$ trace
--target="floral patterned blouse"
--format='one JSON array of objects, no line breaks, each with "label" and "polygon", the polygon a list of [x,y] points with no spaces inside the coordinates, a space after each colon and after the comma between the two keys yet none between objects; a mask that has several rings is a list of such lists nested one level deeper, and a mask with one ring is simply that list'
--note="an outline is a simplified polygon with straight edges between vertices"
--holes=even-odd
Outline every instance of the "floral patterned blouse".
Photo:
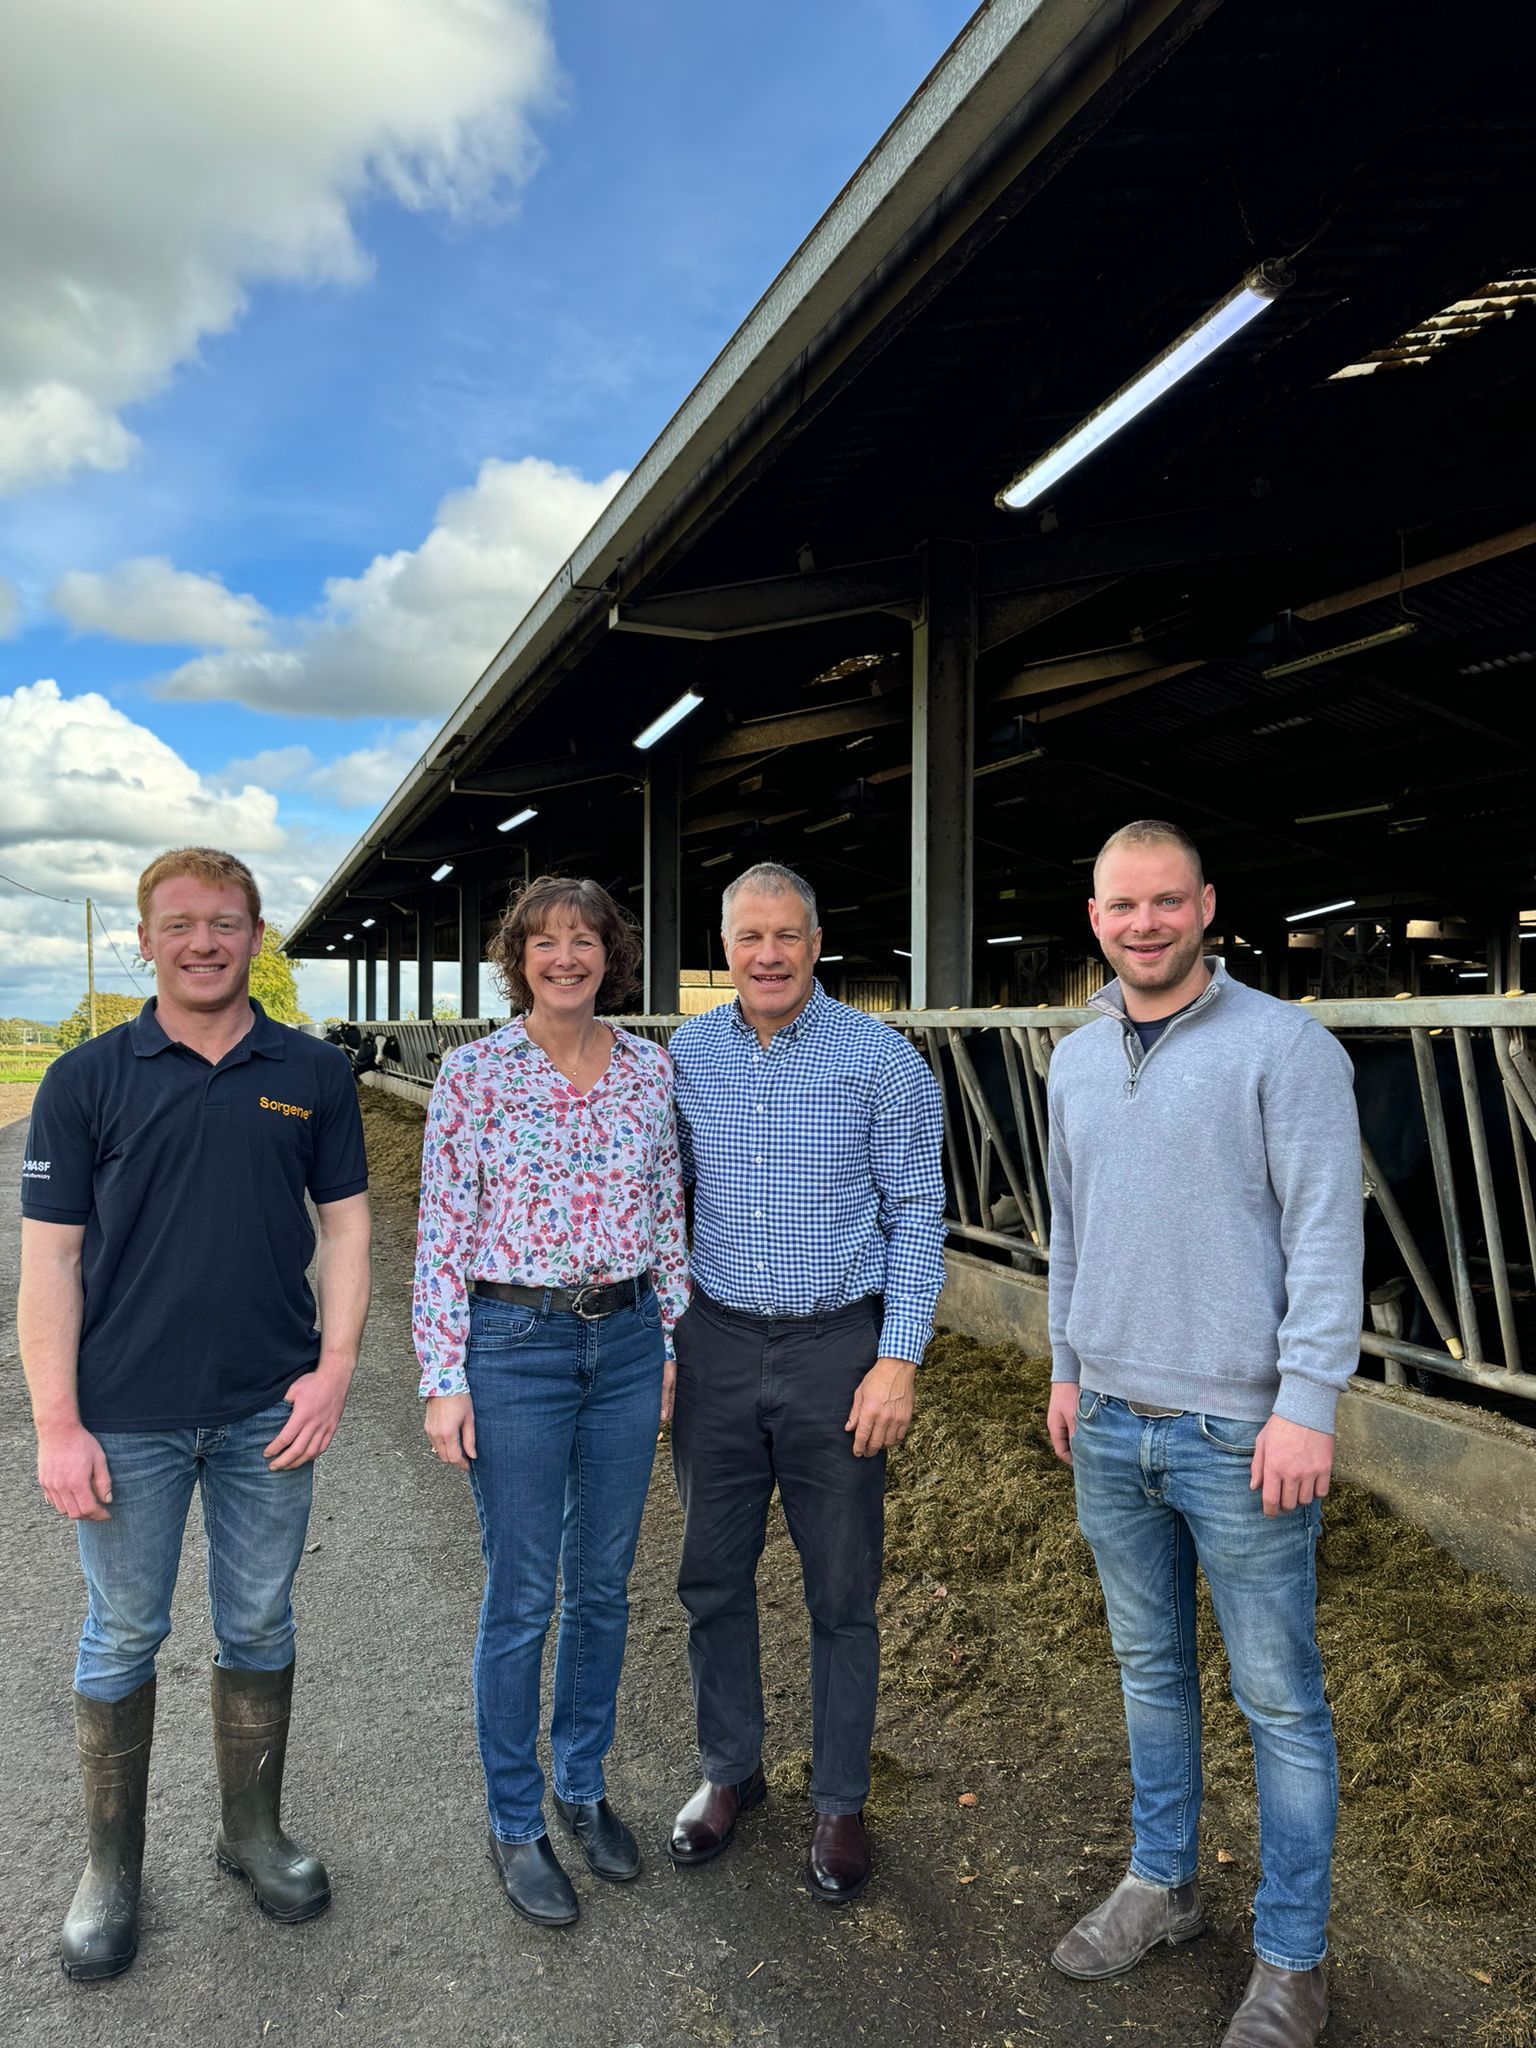
[{"label": "floral patterned blouse", "polygon": [[465,1393],[470,1279],[567,1288],[649,1273],[659,1298],[668,1359],[672,1358],[672,1329],[688,1302],[688,1255],[670,1057],[657,1045],[615,1027],[610,1067],[586,1095],[579,1093],[531,1040],[520,1018],[485,1038],[453,1049],[444,1059],[432,1095],[425,1132],[412,1327],[423,1397]]}]

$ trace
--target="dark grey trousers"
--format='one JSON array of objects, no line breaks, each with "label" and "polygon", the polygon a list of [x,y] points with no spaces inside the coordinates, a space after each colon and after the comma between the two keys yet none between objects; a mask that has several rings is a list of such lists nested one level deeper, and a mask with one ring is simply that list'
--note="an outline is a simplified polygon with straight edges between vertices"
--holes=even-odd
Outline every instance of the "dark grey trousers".
[{"label": "dark grey trousers", "polygon": [[672,1433],[674,1468],[685,1521],[678,1590],[689,1619],[689,1652],[702,1770],[715,1783],[741,1783],[760,1763],[764,1728],[755,1579],[775,1483],[801,1563],[811,1630],[813,1741],[811,1802],[822,1813],[856,1813],[866,1800],[880,1661],[875,1608],[883,1562],[884,1454],[858,1460],[845,1426],[855,1390],[877,1358],[881,1305],[877,1296],[823,1317],[766,1319],[727,1310],[698,1292],[676,1330],[677,1384]]}]

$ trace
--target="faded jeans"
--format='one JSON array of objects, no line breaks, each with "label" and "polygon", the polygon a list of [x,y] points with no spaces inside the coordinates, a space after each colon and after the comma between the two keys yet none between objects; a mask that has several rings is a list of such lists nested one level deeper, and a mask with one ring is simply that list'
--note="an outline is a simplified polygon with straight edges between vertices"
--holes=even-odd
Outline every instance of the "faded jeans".
[{"label": "faded jeans", "polygon": [[88,1589],[88,1608],[75,1675],[75,1690],[102,1703],[123,1700],[154,1675],[156,1651],[171,1629],[171,1602],[180,1563],[184,1528],[194,1488],[199,1490],[207,1542],[209,1594],[220,1665],[240,1670],[281,1670],[294,1660],[292,1582],[303,1551],[312,1497],[313,1465],[272,1472],[261,1453],[291,1419],[289,1404],[281,1402],[253,1416],[218,1426],[184,1430],[98,1433],[113,1484],[108,1521],[77,1523],[79,1551]]},{"label": "faded jeans", "polygon": [[627,1591],[659,1428],[664,1349],[658,1300],[648,1285],[637,1302],[597,1321],[471,1295],[466,1373],[473,1402],[477,1454],[469,1474],[481,1526],[486,1579],[474,1660],[476,1718],[491,1830],[504,1843],[524,1843],[542,1837],[544,1777],[537,1756],[541,1668],[559,1571],[561,1594],[550,1735],[556,1795],[579,1804],[604,1797],[603,1760],[611,1743],[628,1625]]},{"label": "faded jeans", "polygon": [[1254,1954],[1276,1967],[1300,1972],[1319,1964],[1325,1952],[1337,1794],[1336,1750],[1315,1637],[1315,1553],[1321,1518],[1318,1503],[1267,1519],[1248,1479],[1258,1423],[1190,1413],[1168,1418],[1138,1418],[1123,1401],[1082,1389],[1073,1456],[1079,1526],[1094,1552],[1123,1687],[1134,1792],[1132,1874],[1167,1888],[1187,1883],[1196,1874],[1201,1798],[1201,1709],[1195,1637],[1195,1565],[1204,1571],[1229,1658],[1234,1698],[1248,1721],[1255,1753],[1262,1876],[1255,1900]]}]

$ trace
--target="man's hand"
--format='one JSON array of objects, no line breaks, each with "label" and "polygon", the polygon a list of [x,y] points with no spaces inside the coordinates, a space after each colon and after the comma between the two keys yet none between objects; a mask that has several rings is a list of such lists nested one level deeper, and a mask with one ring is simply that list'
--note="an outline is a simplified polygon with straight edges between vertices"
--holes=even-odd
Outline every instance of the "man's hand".
[{"label": "man's hand", "polygon": [[1052,1447],[1059,1460],[1070,1467],[1073,1462],[1071,1446],[1077,1425],[1079,1388],[1076,1382],[1054,1382],[1051,1387],[1047,1416],[1047,1428]]},{"label": "man's hand", "polygon": [[476,1454],[472,1396],[465,1394],[429,1396],[425,1402],[424,1426],[434,1452],[441,1461],[467,1471]]},{"label": "man's hand", "polygon": [[1262,1490],[1263,1514],[1272,1518],[1327,1496],[1335,1441],[1331,1435],[1272,1415],[1257,1437],[1250,1471],[1250,1490]]},{"label": "man's hand", "polygon": [[264,1448],[263,1455],[272,1471],[293,1469],[316,1460],[328,1447],[340,1422],[351,1379],[350,1369],[342,1370],[322,1365],[293,1382],[282,1398],[291,1406],[290,1417],[279,1434]]},{"label": "man's hand", "polygon": [[672,1420],[675,1400],[676,1368],[675,1360],[667,1360],[664,1366],[661,1400],[660,1420],[663,1425]]},{"label": "man's hand", "polygon": [[106,1508],[112,1497],[110,1475],[105,1455],[97,1439],[78,1422],[38,1433],[38,1482],[51,1506],[71,1519],[103,1522],[111,1519]]},{"label": "man's hand", "polygon": [[904,1440],[912,1420],[916,1365],[896,1358],[879,1358],[857,1387],[845,1429],[854,1433],[853,1456],[872,1457]]}]

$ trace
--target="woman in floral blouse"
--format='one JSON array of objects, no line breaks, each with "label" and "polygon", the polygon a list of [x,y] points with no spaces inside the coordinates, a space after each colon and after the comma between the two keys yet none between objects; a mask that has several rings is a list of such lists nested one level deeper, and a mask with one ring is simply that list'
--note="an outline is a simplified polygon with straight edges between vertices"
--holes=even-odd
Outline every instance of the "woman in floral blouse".
[{"label": "woman in floral blouse", "polygon": [[627,1588],[660,1420],[670,1415],[673,1375],[671,1330],[687,1303],[687,1248],[669,1058],[661,1048],[595,1018],[631,993],[641,948],[633,923],[596,882],[543,877],[515,896],[488,953],[515,1014],[507,1027],[446,1055],[433,1092],[425,1136],[413,1318],[427,1433],[437,1457],[468,1472],[481,1527],[486,1579],[474,1664],[478,1740],[487,1782],[491,1850],[511,1905],[539,1925],[564,1925],[578,1918],[577,1898],[546,1836],[537,1743],[542,1657],[560,1567],[562,1591],[550,1733],[556,1808],[595,1875],[617,1882],[639,1874],[635,1839],[606,1802],[602,1764],[612,1737],[627,1625]]}]

